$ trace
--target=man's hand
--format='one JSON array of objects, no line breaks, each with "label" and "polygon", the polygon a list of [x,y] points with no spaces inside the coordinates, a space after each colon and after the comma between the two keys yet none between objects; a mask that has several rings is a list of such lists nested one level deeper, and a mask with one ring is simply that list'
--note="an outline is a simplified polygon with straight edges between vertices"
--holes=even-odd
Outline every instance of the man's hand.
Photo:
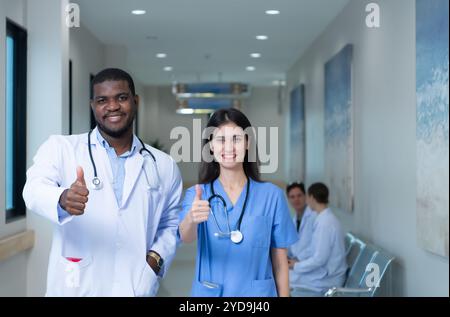
[{"label": "man's hand", "polygon": [[289,269],[293,269],[295,265],[295,264],[299,262],[299,260],[291,258],[289,260],[288,258],[288,263]]},{"label": "man's hand", "polygon": [[155,273],[157,276],[159,273],[160,269],[157,263],[156,259],[155,259],[152,257],[147,255],[147,262],[148,264]]},{"label": "man's hand", "polygon": [[71,215],[78,216],[84,214],[84,212],[88,198],[89,192],[86,185],[84,177],[84,173],[82,167],[77,167],[77,178],[75,182],[67,189],[61,194],[59,201],[60,206],[65,210]]}]

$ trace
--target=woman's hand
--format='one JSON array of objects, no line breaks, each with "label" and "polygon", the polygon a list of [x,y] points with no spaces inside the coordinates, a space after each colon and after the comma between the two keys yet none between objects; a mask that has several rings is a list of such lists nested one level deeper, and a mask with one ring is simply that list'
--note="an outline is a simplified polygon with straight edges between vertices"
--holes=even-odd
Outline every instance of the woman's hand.
[{"label": "woman's hand", "polygon": [[181,238],[184,243],[189,243],[194,242],[197,238],[197,226],[201,223],[207,221],[210,213],[210,208],[208,200],[202,200],[202,191],[201,186],[197,184],[195,188],[196,192],[191,208],[184,219],[179,226],[179,230]]},{"label": "woman's hand", "polygon": [[194,198],[191,209],[188,214],[187,216],[188,220],[192,225],[196,225],[203,222],[207,221],[210,213],[210,206],[208,201],[206,200],[202,200],[202,191],[201,186],[197,184],[195,188],[196,192],[195,198]]}]

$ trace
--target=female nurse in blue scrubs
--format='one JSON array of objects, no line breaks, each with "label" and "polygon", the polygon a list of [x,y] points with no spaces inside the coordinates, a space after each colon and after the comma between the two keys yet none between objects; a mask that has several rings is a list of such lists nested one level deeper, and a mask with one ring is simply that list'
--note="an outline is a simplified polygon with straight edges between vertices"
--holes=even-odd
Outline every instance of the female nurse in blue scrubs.
[{"label": "female nurse in blue scrubs", "polygon": [[243,113],[235,109],[223,109],[214,113],[208,123],[207,128],[210,132],[206,137],[204,146],[211,155],[211,160],[202,160],[199,176],[200,185],[193,186],[186,191],[180,218],[179,234],[182,242],[190,243],[198,239],[197,246],[196,271],[192,287],[192,296],[258,297],[279,296],[289,296],[287,248],[298,240],[296,230],[291,220],[283,191],[275,185],[260,180],[255,140],[250,123]]}]

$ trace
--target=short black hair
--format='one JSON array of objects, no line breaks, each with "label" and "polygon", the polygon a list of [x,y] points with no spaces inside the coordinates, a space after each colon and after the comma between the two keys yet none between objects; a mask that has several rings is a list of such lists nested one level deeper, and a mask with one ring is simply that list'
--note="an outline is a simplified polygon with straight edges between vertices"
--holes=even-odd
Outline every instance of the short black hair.
[{"label": "short black hair", "polygon": [[305,191],[305,187],[303,183],[294,182],[292,183],[287,185],[286,190],[286,192],[289,196],[289,193],[292,189],[297,188],[299,188],[303,193],[303,194],[307,193]]},{"label": "short black hair", "polygon": [[329,200],[329,191],[326,185],[322,183],[313,183],[308,189],[308,195],[312,196],[318,203],[327,204],[328,204]]},{"label": "short black hair", "polygon": [[91,82],[91,96],[94,96],[94,86],[97,84],[102,83],[106,81],[127,81],[130,90],[133,96],[135,96],[135,87],[134,82],[130,74],[123,70],[116,68],[108,68],[101,71],[95,75]]}]

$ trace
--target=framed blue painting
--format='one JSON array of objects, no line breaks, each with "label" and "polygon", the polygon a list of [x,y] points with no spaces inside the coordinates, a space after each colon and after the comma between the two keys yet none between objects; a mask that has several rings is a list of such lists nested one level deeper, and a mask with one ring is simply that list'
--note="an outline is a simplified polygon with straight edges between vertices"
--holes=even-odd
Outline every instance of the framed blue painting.
[{"label": "framed blue painting", "polygon": [[325,65],[325,103],[324,107],[325,143],[325,156],[324,160],[325,166],[325,181],[330,189],[330,205],[335,208],[349,212],[353,212],[354,206],[354,194],[353,137],[353,116],[352,93],[352,68],[353,46],[348,44],[329,60]]},{"label": "framed blue painting", "polygon": [[417,171],[417,232],[419,243],[424,249],[445,257],[449,257],[449,98],[449,0],[416,0],[416,131]]}]

